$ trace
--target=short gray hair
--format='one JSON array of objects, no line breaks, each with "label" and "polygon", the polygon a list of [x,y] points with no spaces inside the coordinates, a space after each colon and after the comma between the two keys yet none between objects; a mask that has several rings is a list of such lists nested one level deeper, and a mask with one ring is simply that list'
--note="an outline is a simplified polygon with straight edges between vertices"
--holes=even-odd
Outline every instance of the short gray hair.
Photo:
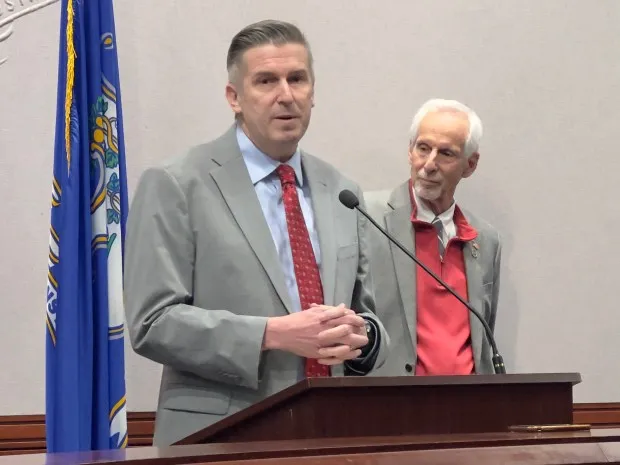
[{"label": "short gray hair", "polygon": [[227,67],[229,78],[231,82],[237,77],[237,73],[240,67],[244,53],[248,50],[258,46],[270,44],[277,46],[289,44],[299,44],[304,46],[308,53],[308,63],[311,76],[314,81],[313,62],[313,58],[309,44],[305,36],[297,26],[287,22],[275,20],[264,20],[259,22],[248,25],[236,34],[233,38],[229,47],[227,57]]},{"label": "short gray hair", "polygon": [[464,147],[464,151],[466,158],[479,151],[479,146],[483,133],[483,128],[481,120],[475,112],[467,106],[455,100],[435,99],[431,99],[424,103],[417,112],[413,118],[409,133],[409,141],[412,145],[417,138],[421,122],[428,113],[443,111],[451,111],[463,113],[467,116],[469,124],[469,133]]}]

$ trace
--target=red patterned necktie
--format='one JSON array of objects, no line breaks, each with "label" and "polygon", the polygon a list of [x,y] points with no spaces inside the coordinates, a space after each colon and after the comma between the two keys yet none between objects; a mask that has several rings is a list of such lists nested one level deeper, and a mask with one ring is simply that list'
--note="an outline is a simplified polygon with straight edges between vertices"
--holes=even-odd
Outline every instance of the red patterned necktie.
[{"label": "red patterned necktie", "polygon": [[[323,293],[319,270],[316,261],[309,234],[305,223],[297,192],[294,168],[282,163],[276,170],[281,182],[283,193],[283,200],[290,244],[292,253],[295,276],[302,310],[308,309],[312,303],[323,304]],[[315,377],[330,376],[329,366],[319,364],[316,359],[306,359],[306,377]]]}]

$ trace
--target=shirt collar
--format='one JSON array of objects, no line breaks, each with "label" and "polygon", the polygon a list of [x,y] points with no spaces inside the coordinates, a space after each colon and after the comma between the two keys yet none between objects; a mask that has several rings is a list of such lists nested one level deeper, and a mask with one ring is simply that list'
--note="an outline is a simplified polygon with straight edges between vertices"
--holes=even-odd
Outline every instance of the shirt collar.
[{"label": "shirt collar", "polygon": [[[236,131],[236,136],[239,147],[249,173],[251,180],[254,185],[271,175],[281,163],[273,159],[258,149],[241,128],[237,124]],[[294,154],[285,164],[289,165],[294,169],[299,187],[303,187],[304,182],[301,162],[301,153],[298,147]]]},{"label": "shirt collar", "polygon": [[453,221],[455,211],[456,203],[453,201],[449,208],[443,212],[438,215],[435,214],[417,194],[412,187],[412,192],[415,203],[415,207],[417,208],[416,215],[416,219],[429,223],[431,223],[437,217],[441,220],[444,227]]},{"label": "shirt collar", "polygon": [[[477,236],[477,230],[469,223],[460,209],[453,200],[452,205],[444,212],[438,215],[445,231],[453,225],[456,230],[456,239],[463,241],[469,241],[474,240]],[[412,206],[411,221],[415,223],[418,222],[431,223],[436,216],[415,193],[411,178],[409,182],[410,196]]]}]

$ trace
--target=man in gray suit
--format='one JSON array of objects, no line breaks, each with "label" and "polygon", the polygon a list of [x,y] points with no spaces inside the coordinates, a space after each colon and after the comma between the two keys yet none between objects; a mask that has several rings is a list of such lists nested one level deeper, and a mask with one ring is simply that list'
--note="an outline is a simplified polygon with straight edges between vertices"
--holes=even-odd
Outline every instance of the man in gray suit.
[{"label": "man in gray suit", "polygon": [[[501,246],[497,230],[470,213],[463,210],[455,203],[454,194],[458,183],[475,172],[479,159],[478,147],[482,134],[482,122],[470,108],[456,101],[434,99],[425,103],[414,116],[410,132],[409,159],[411,167],[410,179],[388,195],[384,193],[367,193],[366,198],[369,213],[406,247],[481,313],[493,331],[495,323],[499,288]],[[371,267],[374,278],[378,315],[391,336],[391,349],[387,361],[374,374],[383,376],[494,373],[490,345],[481,323],[455,298],[378,231],[373,229],[371,236]]]},{"label": "man in gray suit", "polygon": [[217,140],[192,148],[186,156],[144,172],[135,193],[127,231],[125,272],[126,312],[130,338],[134,351],[163,365],[154,443],[167,446],[308,376],[365,375],[385,360],[389,338],[374,313],[375,307],[367,255],[366,220],[338,203],[338,193],[345,188],[360,193],[359,187],[339,174],[333,167],[297,148],[309,124],[314,92],[313,58],[305,36],[293,25],[277,21],[265,21],[247,26],[234,37],[228,52],[226,97],[235,115],[235,125]]}]

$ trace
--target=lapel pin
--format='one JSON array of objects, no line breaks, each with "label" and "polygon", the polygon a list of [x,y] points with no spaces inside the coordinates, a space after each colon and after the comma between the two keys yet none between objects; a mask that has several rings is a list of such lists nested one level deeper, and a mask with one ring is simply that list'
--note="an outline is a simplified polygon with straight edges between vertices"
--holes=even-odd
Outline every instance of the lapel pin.
[{"label": "lapel pin", "polygon": [[479,247],[478,243],[474,241],[472,244],[471,252],[473,258],[478,258],[479,254]]}]

